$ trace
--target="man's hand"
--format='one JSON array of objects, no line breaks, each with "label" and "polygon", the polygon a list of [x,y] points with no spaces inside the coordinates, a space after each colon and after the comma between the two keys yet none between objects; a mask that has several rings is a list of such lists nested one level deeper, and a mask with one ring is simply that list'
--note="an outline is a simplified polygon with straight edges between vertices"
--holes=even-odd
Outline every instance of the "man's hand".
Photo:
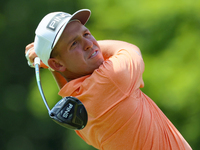
[{"label": "man's hand", "polygon": [[[25,56],[28,62],[27,62],[29,66],[34,68],[34,60],[37,56],[37,54],[35,52],[34,47],[34,43],[31,43],[27,45],[25,49]],[[41,60],[40,67],[43,68],[48,68],[48,66],[46,66]]]}]

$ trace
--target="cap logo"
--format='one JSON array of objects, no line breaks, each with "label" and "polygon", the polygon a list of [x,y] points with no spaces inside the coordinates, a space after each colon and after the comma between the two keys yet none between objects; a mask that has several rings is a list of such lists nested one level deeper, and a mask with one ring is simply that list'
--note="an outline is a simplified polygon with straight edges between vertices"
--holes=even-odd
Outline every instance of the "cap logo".
[{"label": "cap logo", "polygon": [[50,20],[50,21],[47,26],[47,28],[53,31],[55,31],[58,25],[66,18],[72,16],[70,14],[64,13],[60,13],[56,15]]}]

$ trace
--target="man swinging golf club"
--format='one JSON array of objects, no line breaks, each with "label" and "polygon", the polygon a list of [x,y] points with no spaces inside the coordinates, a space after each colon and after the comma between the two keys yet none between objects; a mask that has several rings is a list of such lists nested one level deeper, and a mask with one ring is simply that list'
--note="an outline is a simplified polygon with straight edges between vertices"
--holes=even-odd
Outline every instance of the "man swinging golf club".
[{"label": "man swinging golf club", "polygon": [[33,62],[35,57],[39,57],[42,61],[52,72],[58,84],[61,89],[59,93],[62,97],[71,96],[78,98],[84,105],[88,113],[88,121],[86,126],[81,130],[76,130],[76,133],[87,143],[98,149],[105,150],[182,150],[192,150],[187,142],[175,127],[152,100],[140,90],[144,85],[142,77],[144,69],[144,63],[139,48],[132,44],[121,41],[107,40],[97,42],[85,25],[90,15],[90,10],[84,9],[76,12],[72,15],[62,12],[56,12],[48,14],[41,21],[36,30],[35,42],[26,46],[26,55],[29,61],[30,66]]}]

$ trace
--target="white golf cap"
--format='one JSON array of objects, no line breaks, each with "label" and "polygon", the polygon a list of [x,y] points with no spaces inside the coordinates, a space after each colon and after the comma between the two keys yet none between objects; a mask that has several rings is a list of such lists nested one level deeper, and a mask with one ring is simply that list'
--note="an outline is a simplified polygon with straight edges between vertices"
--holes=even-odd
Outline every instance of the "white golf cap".
[{"label": "white golf cap", "polygon": [[72,20],[78,20],[84,25],[88,20],[90,16],[91,12],[89,9],[83,9],[79,10],[72,15],[68,13],[62,12],[55,12],[47,14],[41,21],[38,26],[35,32],[36,36],[35,37],[34,44],[34,48],[36,53],[43,63],[49,67],[48,62],[48,60],[50,57],[51,52],[58,41],[67,24]]}]

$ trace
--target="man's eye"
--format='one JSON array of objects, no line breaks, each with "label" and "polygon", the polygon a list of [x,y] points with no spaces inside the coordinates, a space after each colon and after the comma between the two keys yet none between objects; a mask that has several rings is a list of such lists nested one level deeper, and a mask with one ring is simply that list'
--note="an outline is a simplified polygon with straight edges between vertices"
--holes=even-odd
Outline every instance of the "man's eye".
[{"label": "man's eye", "polygon": [[90,35],[90,33],[85,33],[84,36],[86,36]]},{"label": "man's eye", "polygon": [[78,43],[76,41],[72,43],[71,47],[76,45]]}]

